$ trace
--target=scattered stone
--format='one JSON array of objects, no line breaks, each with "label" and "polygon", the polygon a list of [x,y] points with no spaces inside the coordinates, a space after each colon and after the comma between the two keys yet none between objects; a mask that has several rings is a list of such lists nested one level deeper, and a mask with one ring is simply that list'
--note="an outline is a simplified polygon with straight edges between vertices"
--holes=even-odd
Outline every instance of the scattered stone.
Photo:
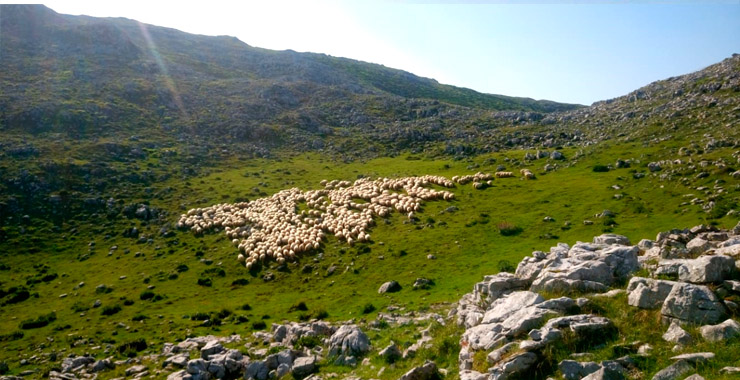
[{"label": "scattered stone", "polygon": [[394,281],[390,281],[381,285],[381,286],[378,291],[379,294],[398,292],[402,289],[401,285],[398,282]]},{"label": "scattered stone", "polygon": [[729,339],[736,336],[740,336],[740,323],[739,323],[732,319],[728,319],[721,323],[716,325],[709,325],[700,327],[700,333],[704,339],[711,342],[715,342]]},{"label": "scattered stone", "polygon": [[126,369],[125,372],[126,376],[132,376],[146,371],[147,370],[146,366],[140,365],[136,365]]},{"label": "scattered stone", "polygon": [[678,360],[678,361],[665,368],[661,370],[653,376],[652,380],[676,380],[681,378],[690,372],[694,371],[694,367],[687,361],[683,360]]},{"label": "scattered stone", "polygon": [[720,368],[720,373],[725,374],[740,374],[740,367],[730,367],[728,366],[721,369]]},{"label": "scattered stone", "polygon": [[660,308],[664,301],[670,293],[676,283],[675,281],[657,280],[639,277],[633,277],[630,281],[627,288],[629,305],[645,309],[655,309]]},{"label": "scattered stone", "polygon": [[201,357],[206,360],[208,360],[210,356],[224,351],[224,348],[220,342],[216,340],[212,340],[207,343],[201,350]]},{"label": "scattered stone", "polygon": [[689,353],[675,356],[670,359],[675,360],[684,360],[690,363],[703,363],[712,359],[715,357],[715,354],[711,352],[702,352],[698,353]]},{"label": "scattered stone", "polygon": [[441,379],[439,372],[435,363],[431,361],[426,361],[424,365],[414,368],[410,370],[398,379],[400,380],[436,380]]},{"label": "scattered stone", "polygon": [[719,255],[714,256],[703,256],[693,260],[687,260],[682,263],[678,270],[679,281],[695,283],[717,283],[730,278],[735,270],[735,260],[729,256]]},{"label": "scattered stone", "polygon": [[705,380],[705,378],[697,374],[695,374],[685,378],[684,380]]},{"label": "scattered stone", "polygon": [[392,363],[402,357],[402,353],[398,347],[395,342],[391,341],[391,343],[385,348],[379,352],[379,356],[381,356],[388,363]]},{"label": "scattered stone", "polygon": [[516,377],[526,378],[524,376],[538,360],[537,354],[530,352],[524,352],[526,353],[517,354],[507,359],[506,359],[489,370],[490,375],[490,379],[501,380]]},{"label": "scattered stone", "polygon": [[603,367],[598,370],[583,378],[583,380],[624,380],[625,378],[624,374],[621,371],[606,367]]},{"label": "scattered stone", "polygon": [[692,337],[685,330],[681,328],[679,323],[676,321],[672,321],[670,326],[667,331],[662,335],[663,339],[669,342],[677,343],[681,345],[686,345],[692,342]]},{"label": "scattered stone", "polygon": [[682,283],[677,283],[666,298],[661,309],[661,314],[667,317],[674,318],[687,322],[701,324],[714,324],[726,318],[726,312],[723,304],[714,294],[710,289],[705,286]]},{"label": "scattered stone", "polygon": [[296,358],[293,364],[292,369],[293,376],[298,379],[301,379],[306,377],[314,372],[316,368],[316,356],[308,356],[306,357],[302,357]]},{"label": "scattered stone", "polygon": [[329,348],[329,356],[346,355],[363,355],[370,351],[370,341],[366,334],[356,325],[343,325],[330,337]]},{"label": "scattered stone", "polygon": [[586,376],[599,370],[600,369],[600,365],[594,362],[579,362],[572,360],[563,360],[558,364],[558,368],[566,380],[579,380]]}]

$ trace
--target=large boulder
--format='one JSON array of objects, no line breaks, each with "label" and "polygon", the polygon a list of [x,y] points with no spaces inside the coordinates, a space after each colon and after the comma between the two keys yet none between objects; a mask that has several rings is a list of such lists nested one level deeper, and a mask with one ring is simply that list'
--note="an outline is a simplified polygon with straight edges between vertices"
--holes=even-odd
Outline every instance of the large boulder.
[{"label": "large boulder", "polygon": [[70,372],[78,368],[95,362],[95,358],[88,356],[77,356],[75,357],[71,357],[65,358],[62,362],[62,372],[65,373]]},{"label": "large boulder", "polygon": [[691,335],[681,328],[680,324],[675,321],[672,321],[668,329],[662,336],[663,339],[669,342],[680,344],[684,346],[691,343],[692,339]]},{"label": "large boulder", "polygon": [[593,243],[598,244],[612,245],[616,244],[621,245],[630,245],[630,240],[626,237],[621,235],[613,234],[607,233],[609,234],[604,234],[597,236],[593,238]]},{"label": "large boulder", "polygon": [[224,351],[224,348],[220,342],[216,340],[212,340],[207,343],[201,350],[201,357],[206,360],[208,360],[210,355],[216,354]]},{"label": "large boulder", "polygon": [[435,363],[431,361],[427,361],[424,365],[414,368],[409,371],[399,378],[399,380],[434,380],[441,379],[437,367]]},{"label": "large boulder", "polygon": [[345,355],[356,356],[362,356],[370,350],[370,341],[366,334],[356,325],[343,325],[330,337],[329,348],[329,356]]},{"label": "large boulder", "polygon": [[265,380],[268,378],[269,369],[266,364],[262,361],[253,361],[246,365],[244,379]]},{"label": "large boulder", "polygon": [[293,364],[292,368],[292,372],[293,376],[297,379],[302,379],[306,377],[315,371],[316,367],[316,357],[312,356],[305,357],[296,358]]},{"label": "large boulder", "polygon": [[400,291],[402,288],[400,284],[398,282],[394,281],[388,281],[381,285],[381,286],[378,291],[379,294],[389,293],[396,292]]},{"label": "large boulder", "polygon": [[481,323],[488,323],[501,322],[503,321],[522,308],[540,303],[546,300],[540,295],[530,291],[515,291],[508,295],[498,299],[492,303],[489,309],[484,315]]},{"label": "large boulder", "polygon": [[708,341],[715,342],[729,339],[736,336],[740,336],[740,323],[732,319],[728,319],[720,324],[703,326],[700,328],[700,332],[703,338]]},{"label": "large boulder", "polygon": [[676,380],[681,379],[694,370],[694,368],[688,361],[684,360],[678,360],[669,366],[661,370],[653,376],[652,380]]},{"label": "large boulder", "polygon": [[694,255],[698,255],[703,253],[713,248],[713,244],[711,242],[704,239],[700,237],[696,237],[690,241],[686,245],[686,249],[688,249],[690,254]]},{"label": "large boulder", "polygon": [[715,324],[725,319],[727,315],[724,305],[722,303],[710,289],[705,286],[682,283],[677,283],[666,298],[661,309],[661,314],[667,317],[677,319],[684,322],[700,324]]},{"label": "large boulder", "polygon": [[678,275],[680,281],[695,283],[712,283],[721,282],[726,279],[729,279],[735,270],[735,260],[729,256],[719,255],[714,256],[703,256],[693,260],[687,260],[682,263],[678,269]]},{"label": "large boulder", "polygon": [[566,380],[579,380],[588,375],[599,370],[601,367],[600,365],[594,362],[579,362],[572,360],[563,360],[558,364],[558,368]]},{"label": "large boulder", "polygon": [[495,380],[504,380],[517,377],[520,378],[525,378],[526,374],[530,371],[533,365],[538,362],[539,359],[536,353],[530,352],[517,354],[503,361],[489,370],[490,375],[488,379]]},{"label": "large boulder", "polygon": [[672,281],[660,280],[638,277],[633,277],[630,281],[627,288],[628,296],[628,304],[637,307],[644,309],[655,309],[660,308],[664,301],[671,291],[676,282]]}]

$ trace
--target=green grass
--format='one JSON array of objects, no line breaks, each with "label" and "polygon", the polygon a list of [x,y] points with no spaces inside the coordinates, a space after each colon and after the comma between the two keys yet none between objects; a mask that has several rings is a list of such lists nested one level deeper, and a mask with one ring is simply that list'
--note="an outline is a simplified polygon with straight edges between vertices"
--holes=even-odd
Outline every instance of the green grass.
[{"label": "green grass", "polygon": [[[717,179],[727,182],[721,201],[736,206],[739,190],[727,173],[711,173],[709,177],[686,182],[660,180],[656,175],[634,180],[633,170],[645,171],[647,161],[671,156],[671,148],[644,147],[634,143],[582,151],[564,149],[565,157],[579,157],[553,172],[543,173],[544,159],[528,166],[539,175],[537,180],[497,179],[485,191],[458,184],[454,201],[426,202],[413,223],[397,213],[375,222],[370,243],[349,247],[330,236],[322,245],[323,259],[314,263],[315,254],[305,256],[282,272],[273,267],[250,273],[236,261],[237,251],[221,232],[197,237],[188,231],[175,231],[172,237],[159,236],[161,225],[120,217],[62,222],[57,233],[53,225],[34,218],[29,226],[3,226],[7,238],[0,245],[2,263],[11,269],[3,272],[1,288],[27,286],[30,299],[0,307],[0,331],[15,332],[21,321],[54,311],[58,319],[43,327],[26,330],[21,338],[4,340],[0,361],[12,362],[38,348],[63,354],[88,352],[104,358],[104,340],[115,346],[142,338],[154,352],[163,344],[195,335],[247,334],[280,321],[321,317],[332,322],[354,318],[370,320],[390,305],[402,305],[408,310],[426,310],[435,305],[453,303],[485,275],[509,269],[534,250],[547,250],[558,242],[588,241],[605,231],[627,235],[634,243],[664,230],[709,223],[732,228],[737,219],[704,213],[698,205],[681,205],[685,194],[696,193],[696,186],[713,186]],[[354,179],[359,176],[458,175],[481,171],[493,172],[502,162],[511,171],[519,168],[504,161],[506,157],[523,158],[523,151],[510,151],[460,161],[429,159],[409,160],[404,156],[343,164],[314,154],[283,155],[280,159],[234,159],[198,178],[165,180],[126,202],[144,202],[168,212],[163,224],[171,226],[186,209],[272,194],[287,187],[315,189],[321,179]],[[640,158],[640,162],[629,168],[593,173],[593,166],[618,158]],[[134,226],[154,242],[141,244],[122,236],[121,231]],[[379,295],[376,290],[383,282],[394,279],[404,287],[399,293]],[[507,221],[522,230],[507,237],[497,232],[496,222]],[[434,280],[435,287],[414,291],[411,286],[418,276]],[[223,322],[209,326],[190,318],[200,312]],[[405,362],[385,371],[384,378],[403,373],[412,362]],[[594,216],[607,208],[617,214],[607,225]],[[727,148],[694,158],[728,158],[731,152]],[[381,348],[388,336],[384,332],[372,337],[375,348]],[[238,310],[238,316],[218,317],[222,309]],[[73,336],[88,340],[86,345],[69,346]],[[275,280],[266,283],[261,277],[266,270],[275,274]],[[328,266],[337,265],[334,275],[325,277]],[[300,270],[308,263],[314,267],[308,274]],[[307,311],[291,307],[302,302],[308,307]],[[106,284],[107,290],[95,291],[98,284]],[[404,344],[412,344],[411,330]],[[621,200],[612,197],[618,192],[625,195]],[[583,225],[585,219],[596,221],[593,225]],[[55,328],[68,325],[72,327],[59,332]],[[450,359],[450,370],[456,368],[455,360]],[[207,278],[211,286],[198,285]],[[99,298],[102,308],[92,308]],[[557,222],[542,221],[547,215]],[[457,211],[445,212],[452,205]]]}]

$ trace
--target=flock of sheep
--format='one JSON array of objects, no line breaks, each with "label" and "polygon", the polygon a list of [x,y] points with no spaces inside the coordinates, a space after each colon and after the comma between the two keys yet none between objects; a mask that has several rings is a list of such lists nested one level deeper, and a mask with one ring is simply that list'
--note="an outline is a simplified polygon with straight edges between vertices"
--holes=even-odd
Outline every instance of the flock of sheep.
[{"label": "flock of sheep", "polygon": [[[324,189],[305,191],[295,188],[281,191],[271,196],[248,202],[229,204],[219,204],[209,207],[192,209],[182,215],[177,224],[177,228],[188,228],[197,234],[213,229],[222,228],[239,250],[238,260],[250,269],[259,262],[274,260],[281,264],[288,260],[292,261],[301,253],[318,249],[326,234],[332,234],[349,245],[370,240],[369,230],[375,216],[385,217],[394,210],[407,215],[410,220],[414,217],[414,212],[420,209],[422,201],[439,199],[452,200],[456,196],[450,191],[432,189],[431,184],[446,188],[453,188],[455,183],[464,184],[472,182],[474,188],[479,189],[492,184],[493,174],[477,173],[475,175],[455,176],[450,180],[444,177],[428,175],[416,177],[368,179],[362,178],[355,181],[320,181]],[[494,177],[512,177],[512,172],[497,172]]]}]

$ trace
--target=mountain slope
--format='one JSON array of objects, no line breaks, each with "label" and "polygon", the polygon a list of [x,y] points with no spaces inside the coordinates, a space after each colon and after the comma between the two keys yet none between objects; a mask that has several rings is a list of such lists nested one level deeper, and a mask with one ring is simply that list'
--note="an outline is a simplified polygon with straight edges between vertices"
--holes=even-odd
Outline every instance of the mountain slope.
[{"label": "mountain slope", "polygon": [[[476,107],[481,111],[506,109],[544,112],[572,109],[578,106],[529,99],[483,94],[470,90],[440,84],[435,81],[378,65],[318,54],[268,50],[251,47],[232,37],[211,37],[187,34],[176,30],[146,25],[128,19],[107,19],[60,15],[45,7],[3,5],[0,12],[0,63],[4,68],[0,76],[2,124],[5,128],[33,132],[64,132],[76,137],[106,135],[112,132],[157,126],[200,135],[274,144],[295,143],[301,137],[328,134],[334,128],[354,128],[370,123],[391,124],[409,115],[412,107],[394,104],[406,99],[419,98],[421,103],[442,102],[445,108]],[[327,110],[326,104],[342,106]],[[374,103],[382,103],[381,109],[373,108]]]}]

